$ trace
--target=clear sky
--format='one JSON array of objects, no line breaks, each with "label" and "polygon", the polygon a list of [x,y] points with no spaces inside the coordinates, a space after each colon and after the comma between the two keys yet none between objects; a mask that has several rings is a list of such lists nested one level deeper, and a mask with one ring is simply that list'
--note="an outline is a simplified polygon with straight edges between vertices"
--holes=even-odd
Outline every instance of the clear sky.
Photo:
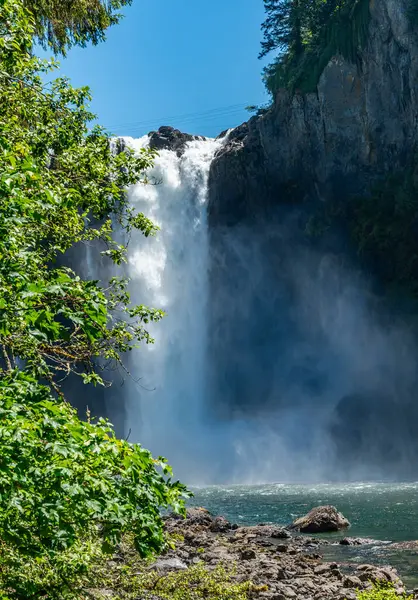
[{"label": "clear sky", "polygon": [[251,104],[264,104],[268,99],[261,79],[262,61],[257,59],[261,38],[260,25],[263,19],[263,0],[134,0],[132,6],[125,9],[125,17],[121,23],[108,31],[107,41],[95,47],[73,48],[65,60],[61,58],[61,74],[69,76],[75,86],[90,85],[94,96],[92,108],[98,115],[100,123],[106,126],[114,134],[138,137],[161,125],[172,125],[190,133],[213,136],[248,119],[249,115],[244,107]]}]

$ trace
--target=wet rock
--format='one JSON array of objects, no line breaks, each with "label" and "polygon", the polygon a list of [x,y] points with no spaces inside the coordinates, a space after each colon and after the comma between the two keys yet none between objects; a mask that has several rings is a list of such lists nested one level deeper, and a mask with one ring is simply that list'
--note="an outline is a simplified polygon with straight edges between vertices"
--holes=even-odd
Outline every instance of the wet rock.
[{"label": "wet rock", "polygon": [[350,526],[349,522],[334,506],[328,505],[314,508],[306,515],[295,520],[290,527],[304,533],[318,533],[339,531]]},{"label": "wet rock", "polygon": [[187,569],[187,564],[183,561],[176,557],[171,558],[160,558],[151,566],[155,569],[159,571],[176,571],[183,570]]},{"label": "wet rock", "polygon": [[374,544],[378,544],[383,543],[369,538],[357,538],[345,537],[339,541],[339,545],[352,546],[369,545]]},{"label": "wet rock", "polygon": [[298,543],[303,546],[309,547],[313,547],[317,548],[318,546],[325,545],[329,545],[329,543],[327,540],[311,538],[303,538],[299,540],[298,539]]},{"label": "wet rock", "polygon": [[213,521],[213,517],[207,509],[200,507],[187,509],[186,516],[187,523],[193,525],[199,525],[210,526]]},{"label": "wet rock", "polygon": [[149,146],[154,149],[159,150],[171,150],[176,152],[180,156],[184,151],[188,142],[195,140],[204,139],[203,136],[196,136],[184,133],[179,130],[169,126],[162,126],[156,131],[149,132]]},{"label": "wet rock", "polygon": [[378,581],[388,581],[394,583],[399,582],[399,575],[395,569],[389,566],[376,567],[375,565],[361,565],[358,567],[359,573],[359,579],[364,582],[365,581],[375,582]]},{"label": "wet rock", "polygon": [[216,139],[221,139],[225,138],[228,133],[231,130],[227,129],[225,130],[224,130],[219,134],[216,136]]},{"label": "wet rock", "polygon": [[231,523],[223,517],[219,516],[214,519],[210,525],[210,531],[218,533],[230,531],[232,528]]},{"label": "wet rock", "polygon": [[404,542],[401,542],[393,543],[389,546],[392,551],[394,549],[399,550],[409,550],[418,551],[418,541],[408,541]]},{"label": "wet rock", "polygon": [[349,575],[344,577],[342,582],[344,586],[345,587],[350,588],[354,588],[358,589],[361,588],[361,580],[356,576],[352,575]]},{"label": "wet rock", "polygon": [[251,549],[244,549],[240,551],[240,556],[242,560],[250,560],[255,559],[257,555],[256,554],[255,550]]},{"label": "wet rock", "polygon": [[287,539],[291,537],[290,533],[283,527],[272,527],[270,530],[269,536],[276,539]]}]

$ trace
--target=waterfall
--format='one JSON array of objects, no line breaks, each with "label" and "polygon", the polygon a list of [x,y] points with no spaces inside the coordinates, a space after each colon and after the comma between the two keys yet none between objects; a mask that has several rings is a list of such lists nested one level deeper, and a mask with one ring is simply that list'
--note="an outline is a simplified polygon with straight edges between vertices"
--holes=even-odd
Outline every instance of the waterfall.
[{"label": "waterfall", "polygon": [[[130,378],[125,378],[123,389],[115,388],[113,406],[119,401],[125,412],[125,435],[148,448],[156,455],[166,456],[179,478],[189,483],[253,483],[271,481],[318,481],[387,478],[400,472],[409,473],[415,448],[407,419],[395,418],[416,386],[415,343],[403,323],[388,321],[369,284],[356,265],[327,249],[315,248],[300,227],[300,213],[278,203],[271,211],[230,227],[211,222],[210,239],[207,224],[208,179],[211,162],[222,140],[198,140],[188,142],[181,157],[175,151],[161,150],[149,175],[152,184],[137,184],[129,190],[129,202],[161,228],[154,237],[146,238],[139,232],[133,233],[128,246],[128,272],[132,301],[166,311],[163,321],[148,327],[156,343],[142,346],[129,355]],[[144,147],[150,141],[147,135],[140,140],[125,139],[135,150]],[[377,415],[382,415],[379,433],[375,434]]]},{"label": "waterfall", "polygon": [[[169,457],[170,463],[190,475],[192,469],[199,469],[198,456],[203,450],[202,414],[205,405],[206,377],[208,274],[208,238],[206,214],[207,188],[210,163],[215,152],[222,142],[215,140],[190,141],[181,157],[169,150],[161,150],[153,168],[148,174],[153,184],[144,185],[140,183],[130,189],[130,202],[134,208],[148,216],[160,229],[155,237],[145,238],[139,233],[134,234],[129,244],[128,274],[130,279],[130,292],[134,302],[164,310],[167,314],[161,322],[149,328],[155,340],[154,344],[144,345],[133,354],[129,367],[135,383],[129,383],[126,402],[127,429],[133,441],[139,441],[155,453]],[[137,150],[147,144],[148,137],[137,140],[125,140]]]},{"label": "waterfall", "polygon": [[[167,457],[178,476],[192,483],[261,481],[290,477],[289,472],[302,472],[294,461],[305,461],[305,457],[286,447],[286,438],[295,438],[296,421],[301,418],[298,410],[259,416],[256,408],[261,400],[259,362],[265,360],[254,345],[251,331],[259,325],[259,319],[250,312],[256,288],[264,295],[268,304],[275,301],[274,281],[265,271],[265,259],[259,249],[261,237],[248,230],[243,239],[241,229],[224,231],[224,244],[214,238],[210,248],[207,221],[208,174],[213,155],[223,142],[217,140],[190,141],[181,157],[171,150],[162,150],[148,174],[152,184],[137,184],[130,189],[129,200],[132,206],[149,217],[160,229],[154,238],[145,238],[139,233],[134,234],[128,248],[128,272],[132,302],[162,309],[167,313],[164,319],[149,328],[155,340],[154,344],[144,345],[132,354],[129,369],[133,379],[125,388],[126,435],[133,441],[138,441],[153,452]],[[216,409],[222,403],[226,412],[242,394],[236,391],[237,372],[234,365],[243,358],[248,359],[246,368],[238,377],[251,394],[254,410],[246,413],[237,411],[225,418]],[[241,256],[243,272],[229,263],[229,246]],[[128,145],[138,150],[149,142],[146,136],[138,140],[126,139]],[[277,345],[284,335],[281,330],[270,343]],[[209,280],[210,265],[215,268],[215,279]],[[244,332],[240,346],[237,327]],[[244,320],[240,322],[240,314],[244,311]],[[277,320],[285,324],[286,317]]]}]

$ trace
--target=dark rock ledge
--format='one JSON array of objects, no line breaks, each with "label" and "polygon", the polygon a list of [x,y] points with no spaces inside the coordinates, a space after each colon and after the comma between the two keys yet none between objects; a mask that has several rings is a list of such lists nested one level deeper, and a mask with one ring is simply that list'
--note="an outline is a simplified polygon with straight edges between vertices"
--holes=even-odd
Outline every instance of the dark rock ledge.
[{"label": "dark rock ledge", "polygon": [[170,150],[176,152],[178,156],[181,156],[184,152],[187,143],[196,140],[204,140],[204,136],[198,136],[184,133],[179,130],[169,126],[162,126],[156,131],[152,131],[148,134],[150,138],[149,146],[157,150]]}]

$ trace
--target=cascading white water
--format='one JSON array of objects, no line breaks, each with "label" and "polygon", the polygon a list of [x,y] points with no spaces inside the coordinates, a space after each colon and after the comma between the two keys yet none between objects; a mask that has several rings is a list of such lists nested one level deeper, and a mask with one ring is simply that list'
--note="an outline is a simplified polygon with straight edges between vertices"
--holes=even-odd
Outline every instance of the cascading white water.
[{"label": "cascading white water", "polygon": [[[231,227],[212,225],[210,250],[206,216],[208,178],[211,161],[222,140],[191,141],[180,158],[174,151],[162,150],[150,174],[156,185],[137,184],[129,191],[132,207],[150,217],[161,229],[154,238],[144,238],[139,232],[132,235],[128,250],[130,287],[133,302],[165,310],[166,317],[150,329],[156,344],[141,347],[130,356],[129,370],[136,381],[126,380],[122,394],[126,418],[125,433],[155,453],[167,456],[177,476],[189,483],[253,483],[271,481],[324,481],[334,477],[354,479],[386,476],[386,462],[379,459],[388,437],[384,430],[372,448],[362,442],[362,430],[358,428],[356,403],[371,403],[370,418],[366,412],[363,421],[373,423],[373,399],[392,393],[386,404],[391,424],[391,411],[415,385],[415,348],[403,326],[382,326],[383,311],[374,314],[369,288],[356,271],[311,246],[293,220],[286,217],[287,207],[274,207],[270,214]],[[408,442],[389,455],[395,467],[414,463],[409,458]],[[363,463],[362,457],[351,460],[353,441],[369,451],[369,462]],[[148,136],[139,140],[125,139],[129,145],[139,150],[148,143]],[[399,421],[396,439],[402,440],[409,425]]]},{"label": "cascading white water", "polygon": [[[207,190],[210,165],[215,152],[223,143],[218,140],[191,141],[180,158],[174,151],[162,150],[149,174],[152,185],[138,184],[130,189],[129,199],[132,206],[149,217],[160,229],[154,238],[145,238],[139,233],[135,233],[129,244],[128,274],[133,302],[163,309],[167,314],[162,321],[148,328],[155,339],[155,344],[142,347],[131,356],[130,371],[136,382],[129,384],[125,393],[126,431],[132,441],[139,441],[154,453],[167,456],[177,476],[194,483],[206,483],[228,477],[230,481],[268,480],[280,471],[282,478],[287,471],[290,458],[277,469],[275,460],[272,468],[271,456],[285,456],[286,452],[280,431],[273,431],[278,423],[236,414],[234,419],[219,419],[211,409],[214,403],[211,375],[211,358],[208,353],[210,315],[208,270],[210,261],[207,222]],[[240,303],[248,304],[248,290],[244,289],[242,298],[234,297],[233,290],[225,284],[226,296],[224,306],[231,304],[233,321]],[[252,279],[259,268],[257,252],[251,249],[250,238],[246,241],[250,255],[255,257],[254,265],[247,256]],[[138,150],[149,142],[146,136],[138,140],[125,139],[130,146]],[[219,399],[229,401],[226,389],[220,392]],[[232,350],[236,356],[249,349],[237,347]],[[289,420],[282,414],[281,425]],[[222,339],[222,329],[215,328]]]},{"label": "cascading white water", "polygon": [[[127,402],[127,427],[133,440],[138,441],[156,453],[166,455],[174,466],[180,465],[184,474],[198,467],[197,454],[202,448],[202,411],[204,406],[207,335],[206,307],[208,292],[208,239],[206,219],[207,186],[210,162],[221,142],[216,140],[190,141],[181,158],[173,151],[161,150],[149,175],[153,180],[153,185],[136,184],[130,191],[130,201],[134,208],[148,216],[160,229],[154,238],[145,238],[139,233],[134,234],[129,246],[129,271],[131,293],[134,302],[165,310],[166,316],[158,325],[149,327],[156,343],[143,347],[134,354],[130,366],[132,376],[139,381],[130,387]],[[146,145],[148,137],[138,140],[126,139],[128,144],[137,149]]]}]

